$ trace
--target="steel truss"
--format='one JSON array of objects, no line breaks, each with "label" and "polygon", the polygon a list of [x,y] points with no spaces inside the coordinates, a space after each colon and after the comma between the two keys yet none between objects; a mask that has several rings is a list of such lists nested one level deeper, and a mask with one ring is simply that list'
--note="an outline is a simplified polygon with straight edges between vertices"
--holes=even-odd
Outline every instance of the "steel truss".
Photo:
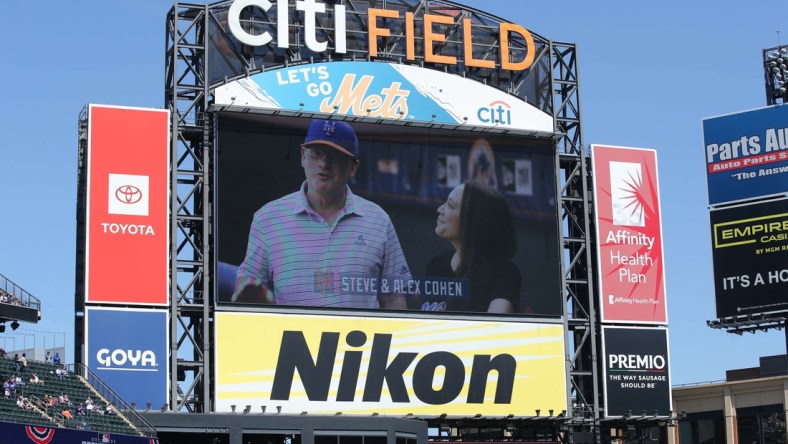
[{"label": "steel truss", "polygon": [[[165,105],[171,112],[171,180],[170,319],[170,380],[169,409],[177,411],[208,412],[212,410],[210,388],[212,361],[210,324],[213,312],[210,297],[210,243],[209,236],[211,213],[209,203],[209,163],[212,144],[211,121],[206,114],[209,90],[205,77],[207,66],[205,30],[208,8],[204,5],[176,3],[167,15],[165,82]],[[187,381],[185,373],[190,373],[190,384],[184,388],[180,384]]]},{"label": "steel truss", "polygon": [[[171,302],[170,411],[212,412],[212,321],[215,308],[212,297],[211,183],[214,122],[209,108],[211,90],[226,82],[258,72],[303,63],[312,63],[343,59],[367,60],[367,53],[352,45],[360,39],[348,38],[348,54],[331,54],[331,48],[320,58],[309,54],[299,39],[286,50],[271,48],[260,50],[232,46],[236,60],[225,61],[226,66],[240,66],[236,73],[216,79],[216,67],[209,66],[209,40],[228,38],[220,24],[231,2],[227,0],[209,5],[202,5],[176,2],[167,17],[165,103],[172,115],[171,220]],[[572,44],[552,42],[534,34],[537,55],[533,66],[525,72],[513,73],[497,69],[467,68],[461,65],[441,65],[418,62],[423,66],[468,77],[508,92],[553,115],[560,138],[557,142],[561,214],[563,288],[568,349],[566,359],[570,382],[571,411],[550,414],[553,426],[566,432],[563,439],[576,442],[586,441],[585,437],[598,438],[594,425],[598,422],[601,398],[598,389],[596,316],[592,285],[592,251],[590,231],[590,191],[587,155],[583,148],[576,46]],[[474,22],[474,59],[492,58],[500,49],[494,35],[501,19],[445,1],[403,0],[382,2],[345,0],[348,12],[348,34],[361,33],[366,29],[366,5],[413,12],[418,23],[425,12],[445,10],[460,11],[454,26],[446,32],[448,44],[434,51],[456,56],[451,50],[462,37],[461,18],[471,18]],[[379,58],[400,62],[404,59],[405,35],[393,29],[391,38],[383,40],[378,49]],[[247,19],[258,31],[274,24],[266,15]],[[318,24],[318,37],[332,44],[329,30]],[[513,39],[509,49],[515,58],[522,42]],[[295,36],[304,31],[301,23],[291,23]]]},{"label": "steel truss", "polygon": [[587,166],[588,156],[584,148],[580,105],[577,51],[574,45],[552,42],[552,90],[555,106],[553,114],[556,122],[556,130],[564,135],[558,142],[558,168],[560,179],[561,226],[563,239],[562,266],[568,340],[568,369],[572,410],[567,416],[568,442],[599,442],[599,432],[597,426],[600,415],[602,398],[599,391],[599,377],[597,361],[597,337],[596,312],[593,285],[591,219],[591,184]]}]

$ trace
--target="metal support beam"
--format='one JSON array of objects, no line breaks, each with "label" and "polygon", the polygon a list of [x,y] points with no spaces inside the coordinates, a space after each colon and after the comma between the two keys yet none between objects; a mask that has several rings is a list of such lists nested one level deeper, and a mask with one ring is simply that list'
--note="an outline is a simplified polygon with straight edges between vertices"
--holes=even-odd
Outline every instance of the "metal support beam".
[{"label": "metal support beam", "polygon": [[[166,22],[165,105],[171,112],[171,232],[170,269],[171,284],[170,297],[170,380],[169,409],[177,411],[209,412],[211,365],[209,324],[211,309],[209,272],[209,186],[207,163],[211,154],[211,122],[205,118],[209,89],[205,80],[208,67],[206,37],[209,6],[176,3],[168,14]],[[184,391],[181,382],[187,387]]]},{"label": "metal support beam", "polygon": [[587,154],[584,150],[580,108],[579,83],[576,47],[572,44],[551,42],[551,89],[554,100],[553,114],[556,124],[556,130],[563,135],[558,141],[559,154],[558,162],[562,236],[563,240],[562,265],[566,315],[568,373],[570,378],[570,402],[575,403],[568,416],[566,441],[571,442],[599,442],[600,397],[597,355],[598,334],[593,286],[591,218],[591,196],[590,177],[587,165]]}]

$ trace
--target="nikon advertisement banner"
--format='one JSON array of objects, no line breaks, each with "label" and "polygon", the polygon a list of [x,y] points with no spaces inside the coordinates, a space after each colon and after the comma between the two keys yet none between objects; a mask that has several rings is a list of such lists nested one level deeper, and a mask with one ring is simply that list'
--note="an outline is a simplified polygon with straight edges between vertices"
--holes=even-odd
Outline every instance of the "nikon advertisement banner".
[{"label": "nikon advertisement banner", "polygon": [[666,328],[603,327],[604,382],[605,400],[605,417],[624,416],[628,414],[641,415],[644,410],[648,416],[669,416],[672,409],[668,344],[668,332]]},{"label": "nikon advertisement banner", "polygon": [[561,324],[389,318],[370,318],[216,312],[216,412],[230,412],[233,406],[265,406],[267,411],[289,414],[341,414],[407,416],[474,416],[478,414],[486,417],[535,416],[536,410],[561,412],[567,408],[564,332]]},{"label": "nikon advertisement banner", "polygon": [[783,199],[710,211],[717,318],[784,311],[788,308],[788,199]]}]

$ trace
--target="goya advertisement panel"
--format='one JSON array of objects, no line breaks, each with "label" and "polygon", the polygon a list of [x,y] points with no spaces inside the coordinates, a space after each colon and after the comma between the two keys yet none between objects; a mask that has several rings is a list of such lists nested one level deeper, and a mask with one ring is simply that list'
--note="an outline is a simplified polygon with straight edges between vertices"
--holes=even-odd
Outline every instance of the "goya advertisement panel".
[{"label": "goya advertisement panel", "polygon": [[124,399],[128,402],[143,406],[149,403],[159,407],[168,401],[169,373],[168,349],[169,335],[168,312],[163,310],[145,310],[88,308],[86,315],[87,333],[86,348],[88,368]]}]

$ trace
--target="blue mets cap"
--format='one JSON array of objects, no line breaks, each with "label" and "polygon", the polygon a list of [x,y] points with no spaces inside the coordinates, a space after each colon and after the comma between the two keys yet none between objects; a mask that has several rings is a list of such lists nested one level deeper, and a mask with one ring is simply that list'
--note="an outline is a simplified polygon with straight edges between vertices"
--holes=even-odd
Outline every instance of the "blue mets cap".
[{"label": "blue mets cap", "polygon": [[359,150],[357,137],[353,129],[348,123],[339,121],[313,120],[309,125],[304,143],[300,146],[323,145],[331,147],[355,159],[358,158]]}]

